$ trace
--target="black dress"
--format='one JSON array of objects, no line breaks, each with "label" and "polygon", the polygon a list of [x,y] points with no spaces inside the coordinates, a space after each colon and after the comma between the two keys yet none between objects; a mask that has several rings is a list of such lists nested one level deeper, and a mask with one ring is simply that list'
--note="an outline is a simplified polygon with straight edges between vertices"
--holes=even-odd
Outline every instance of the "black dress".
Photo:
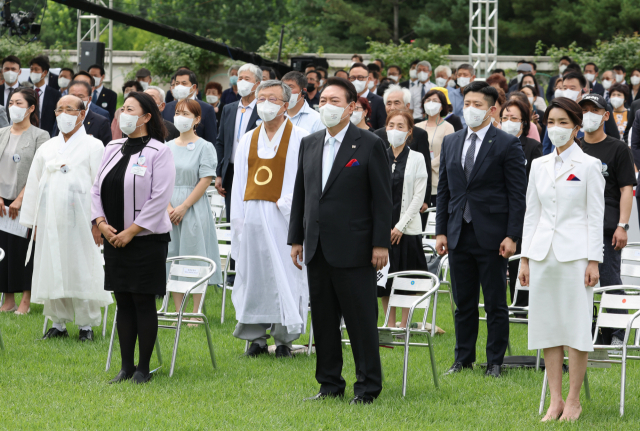
[{"label": "black dress", "polygon": [[[166,263],[170,233],[134,236],[129,244],[122,248],[115,248],[108,241],[104,240],[105,278],[105,290],[109,291],[156,295],[166,295]],[[116,229],[118,233],[124,230],[124,180],[126,172],[130,165],[130,156],[141,152],[149,141],[149,136],[140,138],[129,138],[123,145],[122,150],[123,156],[106,175],[101,185],[101,199],[107,223]]]},{"label": "black dress", "polygon": [[[422,246],[422,235],[411,235],[403,234],[398,244],[391,245],[389,252],[389,258],[390,264],[389,273],[410,270],[416,270],[427,271],[428,267]],[[404,181],[404,175],[410,150],[406,145],[402,152],[395,158],[392,147],[388,149],[389,159],[389,167],[391,171],[392,187],[392,200],[393,204],[392,217],[392,227],[396,226],[400,219]],[[378,286],[378,297],[382,297],[389,296],[391,291],[392,279],[389,279],[385,287]],[[396,291],[401,294],[410,294],[412,292]]]},{"label": "black dress", "polygon": [[[27,238],[20,237],[0,230],[0,247],[5,253],[5,257],[0,263],[0,293],[17,293],[25,291],[31,291],[33,268],[34,254],[35,246],[32,250],[31,258],[26,266],[24,263],[26,259],[29,242],[31,235],[31,230],[28,230]],[[14,200],[4,199],[4,203],[7,213],[4,217],[8,217],[9,206],[13,203]]]}]

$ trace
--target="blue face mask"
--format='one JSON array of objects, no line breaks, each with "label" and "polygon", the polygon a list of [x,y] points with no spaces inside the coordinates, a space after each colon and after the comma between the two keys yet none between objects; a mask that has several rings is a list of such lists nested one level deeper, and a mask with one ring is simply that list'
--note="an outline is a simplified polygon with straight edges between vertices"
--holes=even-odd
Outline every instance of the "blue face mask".
[{"label": "blue face mask", "polygon": [[232,86],[236,86],[238,81],[238,76],[231,76],[230,79],[230,85]]}]

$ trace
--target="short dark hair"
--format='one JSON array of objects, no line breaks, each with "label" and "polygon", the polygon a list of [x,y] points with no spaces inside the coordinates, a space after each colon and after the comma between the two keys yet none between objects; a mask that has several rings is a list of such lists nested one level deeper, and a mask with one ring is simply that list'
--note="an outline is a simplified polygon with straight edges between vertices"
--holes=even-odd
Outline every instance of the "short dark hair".
[{"label": "short dark hair", "polygon": [[378,58],[373,61],[379,61],[381,64],[381,68],[384,68],[384,64],[385,66],[384,60],[383,60],[379,58]]},{"label": "short dark hair", "polygon": [[493,70],[493,74],[500,74],[504,77],[506,77],[506,73],[505,73],[504,69],[498,68],[494,69]]},{"label": "short dark hair", "polygon": [[563,82],[569,79],[575,79],[579,80],[580,84],[583,89],[587,86],[587,81],[583,74],[581,72],[577,72],[571,71],[572,72],[566,73],[563,77]]},{"label": "short dark hair", "polygon": [[268,72],[270,81],[271,80],[273,80],[277,79],[277,76],[275,70],[270,67],[262,66],[260,67],[263,72],[266,71]]},{"label": "short dark hair", "polygon": [[484,81],[473,81],[463,88],[464,96],[471,92],[482,93],[490,108],[491,107],[494,106],[499,97],[497,90]]},{"label": "short dark hair", "polygon": [[330,79],[329,77],[325,86],[325,89],[331,86],[337,86],[343,88],[345,92],[347,103],[351,103],[357,101],[358,97],[356,90],[354,86],[351,82],[346,79],[337,77],[331,77]]},{"label": "short dark hair", "polygon": [[393,68],[397,69],[400,74],[402,73],[402,69],[397,65],[394,64],[387,66],[387,72],[391,69]]},{"label": "short dark hair", "polygon": [[158,107],[154,99],[150,95],[140,91],[141,92],[130,92],[126,97],[127,99],[131,97],[135,98],[141,106],[144,114],[151,114],[151,118],[149,122],[147,122],[147,132],[150,137],[159,141],[164,142],[168,133]]},{"label": "short dark hair", "polygon": [[100,75],[104,75],[106,74],[105,70],[103,66],[98,64],[93,64],[86,69],[88,73],[91,69],[96,68],[98,68],[100,71]]},{"label": "short dark hair", "polygon": [[143,92],[143,90],[142,86],[138,81],[134,80],[129,80],[131,81],[127,81],[123,84],[122,91],[124,94],[125,89],[131,87],[135,87],[137,92]]},{"label": "short dark hair", "polygon": [[351,66],[349,70],[350,71],[354,68],[362,68],[368,71],[369,70],[367,66],[363,63],[359,62],[357,62],[352,65]]},{"label": "short dark hair", "polygon": [[94,85],[95,87],[95,78],[86,71],[82,71],[82,70],[73,75],[72,80],[75,81],[78,76],[85,76],[89,78],[91,83],[92,88]]},{"label": "short dark hair", "polygon": [[282,81],[292,81],[296,83],[300,88],[304,92],[308,83],[305,75],[298,71],[291,71],[282,76]]},{"label": "short dark hair", "polygon": [[533,70],[536,71],[537,71],[537,64],[533,61],[527,61],[526,63],[532,66]]},{"label": "short dark hair", "polygon": [[[460,69],[469,71],[472,75],[475,75],[475,71],[474,67],[471,64],[465,63],[458,65],[457,71],[462,70]],[[491,106],[493,106],[492,104]]]},{"label": "short dark hair", "polygon": [[560,61],[565,60],[569,62],[570,63],[572,63],[573,62],[571,58],[570,57],[565,55],[566,56],[562,56],[559,60]]},{"label": "short dark hair", "polygon": [[354,54],[351,56],[352,60],[355,56],[359,61],[361,64],[364,60],[362,56],[358,54]]},{"label": "short dark hair", "polygon": [[[544,114],[543,120],[543,124],[547,124],[550,111],[555,108],[561,109],[565,111],[575,126],[582,127],[583,115],[581,106],[576,102],[570,99],[563,97],[558,97],[553,99],[552,99]],[[582,146],[576,135],[574,141],[580,146]]]},{"label": "short dark hair", "polygon": [[425,104],[427,99],[434,95],[438,97],[442,106],[441,107],[440,116],[443,117],[450,112],[449,106],[446,97],[442,91],[438,90],[429,90],[421,100],[422,107]]},{"label": "short dark hair", "polygon": [[626,85],[620,83],[616,83],[609,88],[609,95],[610,95],[614,92],[621,92],[624,96],[625,100],[629,98],[629,87]]},{"label": "short dark hair", "polygon": [[[508,101],[514,99],[519,100],[524,104],[530,107],[530,103],[526,94],[520,91],[514,91],[508,94]],[[533,108],[529,108],[534,111],[536,110]]]},{"label": "short dark hair", "polygon": [[349,75],[348,72],[342,69],[341,69],[334,71],[334,77],[338,77],[338,73],[342,72],[343,73],[347,74],[347,76]]},{"label": "short dark hair", "polygon": [[326,68],[322,67],[318,66],[320,67],[316,67],[316,71],[322,72],[323,74],[323,78],[326,78],[328,74],[328,72]]},{"label": "short dark hair", "polygon": [[36,65],[40,66],[41,67],[43,71],[48,71],[50,68],[50,64],[48,60],[48,59],[43,56],[38,56],[34,58],[29,62],[29,66]]},{"label": "short dark hair", "polygon": [[417,65],[421,60],[419,59],[415,59],[415,60],[411,62],[410,67]]},{"label": "short dark hair", "polygon": [[367,66],[367,70],[371,71],[370,72],[374,71],[381,72],[381,67],[374,63],[369,63]]},{"label": "short dark hair", "polygon": [[517,64],[518,65],[523,64],[528,62],[524,59],[522,59],[518,61]]},{"label": "short dark hair", "polygon": [[527,136],[529,132],[531,123],[531,113],[530,109],[529,104],[525,104],[520,98],[515,98],[508,101],[502,105],[500,112],[500,117],[502,117],[505,110],[511,107],[515,107],[518,108],[521,114],[523,128],[521,136]]},{"label": "short dark hair", "polygon": [[66,71],[70,72],[71,76],[72,76],[72,78],[75,73],[73,69],[65,67],[64,67],[60,69],[60,73],[64,71]]},{"label": "short dark hair", "polygon": [[626,69],[622,64],[618,64],[611,69],[614,70],[619,70],[623,72],[624,73],[626,73]]},{"label": "short dark hair", "polygon": [[580,73],[582,73],[582,70],[579,64],[575,62],[571,62],[566,68],[564,74],[569,73],[567,72],[574,71]]},{"label": "short dark hair", "polygon": [[379,71],[373,70],[368,71],[372,74],[373,74],[374,79],[379,80],[381,75]]},{"label": "short dark hair", "polygon": [[593,62],[589,62],[585,64],[584,69],[585,71],[586,69],[586,67],[590,65],[594,66],[595,73],[596,72],[600,71],[599,70],[598,66],[594,63]]},{"label": "short dark hair", "polygon": [[189,82],[193,85],[195,84],[197,88],[198,86],[197,77],[195,73],[194,72],[190,70],[185,68],[186,69],[180,69],[175,73],[175,77],[188,75],[189,77]]},{"label": "short dark hair", "polygon": [[305,77],[311,74],[315,74],[316,80],[320,81],[320,75],[318,71],[314,69],[309,71],[305,74]]},{"label": "short dark hair", "polygon": [[88,96],[91,97],[92,97],[92,86],[87,83],[88,82],[82,81],[78,81],[74,80],[69,84],[68,89],[71,89],[72,86],[78,85],[83,86],[87,91]]},{"label": "short dark hair", "polygon": [[3,58],[1,66],[4,66],[4,63],[9,62],[15,63],[18,64],[19,68],[21,68],[21,62],[19,58],[13,55],[10,55]]}]

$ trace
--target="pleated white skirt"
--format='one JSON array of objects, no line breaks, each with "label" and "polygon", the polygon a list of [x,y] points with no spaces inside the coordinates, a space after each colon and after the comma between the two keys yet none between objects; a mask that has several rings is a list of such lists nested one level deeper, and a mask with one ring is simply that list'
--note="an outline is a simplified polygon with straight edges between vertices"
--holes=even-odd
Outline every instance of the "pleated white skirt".
[{"label": "pleated white skirt", "polygon": [[528,342],[529,350],[534,350],[559,346],[568,346],[580,351],[593,351],[593,345],[591,332],[593,308],[593,287],[585,287],[584,278],[588,260],[584,259],[567,262],[558,262],[551,246],[549,252],[544,260],[540,261],[529,260],[530,276]]}]

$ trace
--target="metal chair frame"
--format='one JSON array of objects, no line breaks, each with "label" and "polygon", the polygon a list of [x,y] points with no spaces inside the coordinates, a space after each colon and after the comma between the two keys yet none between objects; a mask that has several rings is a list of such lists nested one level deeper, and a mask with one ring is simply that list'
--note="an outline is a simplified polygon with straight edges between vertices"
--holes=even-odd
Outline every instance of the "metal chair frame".
[{"label": "metal chair frame", "polygon": [[[598,288],[594,289],[594,294],[602,294],[600,311],[596,324],[594,335],[594,350],[622,350],[621,359],[588,359],[589,363],[621,364],[621,384],[620,407],[620,416],[624,415],[626,379],[626,371],[627,359],[640,360],[640,356],[628,356],[628,350],[640,351],[640,344],[636,341],[633,345],[628,345],[631,329],[640,329],[640,298],[640,286],[624,285],[617,285]],[[619,346],[595,344],[598,333],[600,328],[626,329],[623,345]],[[539,412],[542,414],[546,398],[548,382],[546,369],[545,369]],[[606,313],[605,309],[638,310],[632,315]],[[606,293],[611,290],[628,290],[636,293],[622,295]],[[587,373],[585,373],[585,391],[588,399],[591,397],[588,384]]]},{"label": "metal chair frame", "polygon": [[[452,284],[447,280],[449,271],[448,255],[444,255],[441,260],[438,269],[438,274],[440,282],[440,286],[445,286],[447,289],[441,289],[436,293],[445,293],[449,295],[452,318],[456,319],[455,318],[455,305],[453,299]],[[431,336],[434,337],[436,328],[436,320],[438,299],[438,295],[435,295],[432,313],[432,325]]]},{"label": "metal chair frame", "polygon": [[[4,350],[4,344],[1,331],[0,332],[0,350]],[[0,248],[0,261],[1,261],[4,259],[5,255],[4,249]],[[0,306],[2,305],[4,298],[4,294],[0,295]]]},{"label": "metal chair frame", "polygon": [[[177,326],[163,325],[157,325],[162,329],[176,330],[169,376],[173,376],[177,354],[181,330],[184,318],[200,317],[203,321],[189,320],[189,324],[204,325],[213,369],[217,368],[211,334],[207,317],[205,304],[208,281],[216,270],[215,262],[205,257],[193,256],[179,256],[166,259],[171,263],[167,285],[167,291],[160,309],[157,313],[159,322],[176,322]],[[175,312],[168,312],[169,299],[171,292],[183,293],[184,289],[178,290],[171,289],[179,286],[186,287],[180,309]],[[185,312],[184,309],[190,294],[201,294],[202,296],[197,312],[193,313]],[[117,317],[117,307],[116,310],[105,372],[110,368]],[[176,263],[186,261],[198,261],[207,263],[207,266],[196,266],[180,265]],[[162,365],[162,357],[158,341],[156,338],[156,350],[159,361]],[[194,282],[173,280],[172,277],[178,277],[198,279]]]},{"label": "metal chair frame", "polygon": [[[225,212],[226,206],[224,202],[224,198],[218,194],[217,190],[213,189],[208,189],[206,192],[207,196],[209,199],[210,205],[215,223],[217,224],[223,222],[223,216]],[[214,201],[219,197],[223,199],[221,204]]]},{"label": "metal chair frame", "polygon": [[[230,223],[216,224],[216,232],[218,240],[218,245],[220,254],[221,264],[223,267],[222,299],[221,314],[221,324],[223,324],[225,316],[226,296],[227,290],[233,290],[232,286],[228,286],[227,283],[228,275],[232,274],[236,274],[236,271],[230,268],[231,252],[231,244],[221,244],[220,241],[231,242],[231,228]],[[223,259],[225,263],[222,263]]]}]

